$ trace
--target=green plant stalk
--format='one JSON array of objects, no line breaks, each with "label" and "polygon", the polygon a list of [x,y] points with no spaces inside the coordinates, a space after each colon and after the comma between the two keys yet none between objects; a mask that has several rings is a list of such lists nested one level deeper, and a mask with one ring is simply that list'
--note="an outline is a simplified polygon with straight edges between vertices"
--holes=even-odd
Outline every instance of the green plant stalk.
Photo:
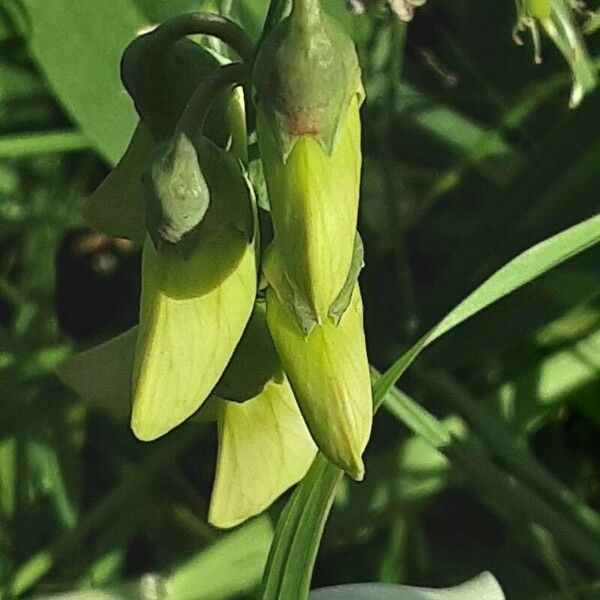
[{"label": "green plant stalk", "polygon": [[176,16],[162,23],[155,31],[156,39],[155,51],[160,52],[167,46],[172,44],[181,38],[190,35],[207,35],[216,37],[228,45],[245,61],[251,63],[254,57],[254,44],[245,30],[229,19],[217,14],[205,12],[193,12]]},{"label": "green plant stalk", "polygon": [[212,105],[212,101],[220,92],[229,87],[245,82],[247,78],[247,70],[243,63],[233,62],[220,67],[216,72],[198,87],[190,99],[178,123],[173,137],[177,137],[184,132],[193,141],[202,133],[203,126]]}]

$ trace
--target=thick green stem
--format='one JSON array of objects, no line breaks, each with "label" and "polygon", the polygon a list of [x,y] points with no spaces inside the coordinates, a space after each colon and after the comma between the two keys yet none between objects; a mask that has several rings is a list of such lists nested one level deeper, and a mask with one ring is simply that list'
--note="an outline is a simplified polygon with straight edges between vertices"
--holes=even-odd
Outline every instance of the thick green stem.
[{"label": "thick green stem", "polygon": [[157,28],[154,33],[155,37],[154,46],[156,51],[162,53],[165,47],[172,44],[184,36],[193,35],[208,35],[218,38],[228,45],[245,61],[251,63],[254,57],[254,45],[248,34],[234,22],[218,14],[199,12],[193,12],[174,17],[166,21]]}]

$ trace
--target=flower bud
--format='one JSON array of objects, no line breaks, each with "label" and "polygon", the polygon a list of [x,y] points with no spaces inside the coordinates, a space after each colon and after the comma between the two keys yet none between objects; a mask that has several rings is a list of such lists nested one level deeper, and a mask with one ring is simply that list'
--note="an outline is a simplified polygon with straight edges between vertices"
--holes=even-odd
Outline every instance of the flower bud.
[{"label": "flower bud", "polygon": [[313,438],[325,456],[357,480],[361,480],[364,474],[362,455],[370,435],[373,409],[369,370],[363,329],[362,306],[358,284],[355,284],[350,303],[337,325],[330,319],[317,326],[305,337],[291,309],[279,299],[274,289],[270,287],[267,292],[267,321],[277,350],[299,406]]},{"label": "flower bud", "polygon": [[304,477],[314,458],[317,450],[297,405],[287,379],[283,378],[280,383],[270,379],[257,396],[241,404],[222,400],[219,405],[217,414],[219,443],[217,466],[208,519],[211,524],[225,528],[234,526],[266,509],[281,494]]},{"label": "flower bud", "polygon": [[256,293],[256,262],[253,238],[253,200],[250,187],[235,159],[203,137],[196,145],[199,164],[210,195],[210,205],[205,216],[197,227],[180,244],[161,244],[158,249],[147,240],[143,253],[141,310],[133,377],[133,404],[131,424],[138,439],[151,440],[162,435],[185,420],[201,406],[221,376],[241,337],[252,310]]},{"label": "flower bud", "polygon": [[306,135],[316,138],[328,154],[332,153],[338,140],[351,100],[361,94],[360,69],[356,52],[352,41],[336,22],[321,10],[320,0],[294,0],[291,15],[277,25],[261,46],[255,63],[254,78],[257,94],[258,108],[264,113],[266,124],[271,130],[282,161],[286,162],[297,141]]},{"label": "flower bud", "polygon": [[[265,275],[280,297],[290,304],[306,330],[326,319],[331,305],[344,285],[350,267],[357,217],[361,160],[359,107],[362,96],[358,61],[352,42],[333,20],[321,12],[318,0],[295,0],[291,15],[276,27],[261,47],[254,71],[257,94],[257,130],[266,179],[274,230],[274,246],[279,257],[280,274],[265,268]],[[285,280],[289,295],[277,282]]]}]

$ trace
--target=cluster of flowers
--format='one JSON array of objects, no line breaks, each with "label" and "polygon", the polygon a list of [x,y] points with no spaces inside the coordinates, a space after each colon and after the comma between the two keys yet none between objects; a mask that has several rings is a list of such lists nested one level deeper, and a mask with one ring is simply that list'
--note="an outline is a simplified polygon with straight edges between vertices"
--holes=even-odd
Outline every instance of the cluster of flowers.
[{"label": "cluster of flowers", "polygon": [[[274,28],[256,51],[241,28],[216,15],[194,13],[178,17],[135,39],[124,53],[121,76],[141,119],[122,161],[85,204],[86,219],[96,229],[143,243],[142,290],[139,325],[115,339],[71,359],[71,371],[101,364],[105,356],[122,357],[118,369],[103,376],[123,379],[123,396],[131,401],[131,428],[139,440],[153,441],[189,419],[218,421],[219,451],[209,516],[212,525],[230,527],[263,510],[280,494],[304,476],[318,450],[358,481],[364,476],[362,455],[370,435],[373,409],[358,276],[362,263],[362,248],[356,231],[361,163],[359,107],[363,97],[358,60],[351,40],[322,10],[318,0],[294,0],[291,14]],[[248,136],[245,103],[253,95],[252,115],[269,198],[270,227],[260,227],[254,191],[248,180]],[[185,36],[197,33],[216,35],[231,45],[243,61],[230,63]]]}]

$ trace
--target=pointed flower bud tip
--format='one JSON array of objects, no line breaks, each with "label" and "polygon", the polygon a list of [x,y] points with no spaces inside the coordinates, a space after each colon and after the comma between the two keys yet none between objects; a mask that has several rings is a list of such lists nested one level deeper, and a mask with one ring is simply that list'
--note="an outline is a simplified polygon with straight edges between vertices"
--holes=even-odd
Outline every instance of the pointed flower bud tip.
[{"label": "pointed flower bud tip", "polygon": [[370,435],[373,409],[369,370],[364,337],[360,293],[356,284],[349,306],[337,326],[330,319],[322,325],[316,325],[308,336],[304,336],[292,313],[285,304],[280,301],[272,287],[267,291],[267,321],[276,347],[300,408],[313,438],[325,456],[357,480],[363,479],[364,469],[361,457]]}]

